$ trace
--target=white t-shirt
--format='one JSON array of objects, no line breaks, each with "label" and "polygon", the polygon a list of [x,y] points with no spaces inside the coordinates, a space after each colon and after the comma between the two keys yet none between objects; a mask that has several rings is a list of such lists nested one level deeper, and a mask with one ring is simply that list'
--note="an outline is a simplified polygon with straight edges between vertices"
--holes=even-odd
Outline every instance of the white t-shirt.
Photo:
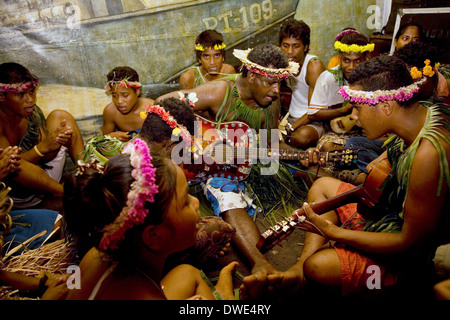
[{"label": "white t-shirt", "polygon": [[[326,70],[321,73],[317,80],[309,105],[308,114],[314,114],[322,109],[327,109],[331,106],[338,104],[342,104],[344,101],[343,97],[338,93],[340,87],[337,82],[333,73]],[[338,66],[332,68],[332,70],[337,70]],[[344,79],[345,85],[348,83]]]},{"label": "white t-shirt", "polygon": [[307,54],[306,56],[299,75],[296,77],[294,76],[287,78],[287,84],[292,91],[291,101],[289,109],[289,113],[291,117],[295,118],[299,118],[308,112],[308,95],[309,87],[306,82],[306,78],[307,68],[309,61],[313,58],[317,58],[317,56]]}]

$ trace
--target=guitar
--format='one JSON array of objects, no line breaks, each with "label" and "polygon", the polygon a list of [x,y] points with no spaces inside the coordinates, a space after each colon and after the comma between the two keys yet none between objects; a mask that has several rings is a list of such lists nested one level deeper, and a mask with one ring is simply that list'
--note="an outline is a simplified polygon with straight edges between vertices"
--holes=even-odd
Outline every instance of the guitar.
[{"label": "guitar", "polygon": [[[212,177],[223,177],[240,181],[246,179],[250,173],[252,165],[258,160],[265,164],[275,160],[284,160],[288,161],[297,160],[303,160],[307,158],[307,152],[299,150],[282,150],[266,148],[257,148],[257,136],[255,130],[253,130],[245,123],[237,121],[232,121],[221,123],[217,128],[217,123],[206,119],[197,115],[197,119],[195,127],[195,135],[196,145],[199,149],[190,161],[183,161],[180,165],[184,172],[187,180],[189,184],[199,183]],[[349,166],[356,162],[358,149],[346,149],[329,152],[321,152],[319,157],[323,157],[325,161],[334,163],[343,166]]]},{"label": "guitar", "polygon": [[339,117],[331,120],[330,122],[330,126],[335,133],[339,134],[349,132],[356,124],[356,120],[351,119],[351,114],[348,115]]},{"label": "guitar", "polygon": [[[369,214],[376,207],[381,210],[379,202],[383,192],[380,188],[391,171],[391,166],[387,158],[383,158],[376,163],[369,172],[363,184],[353,189],[310,207],[318,214],[324,213],[337,208],[345,204],[358,202],[358,212],[365,214]],[[297,226],[306,220],[305,210],[301,209],[294,210],[290,217],[284,219],[263,233],[260,238],[257,244],[257,248],[263,253],[265,253],[283,240],[294,231]]]}]

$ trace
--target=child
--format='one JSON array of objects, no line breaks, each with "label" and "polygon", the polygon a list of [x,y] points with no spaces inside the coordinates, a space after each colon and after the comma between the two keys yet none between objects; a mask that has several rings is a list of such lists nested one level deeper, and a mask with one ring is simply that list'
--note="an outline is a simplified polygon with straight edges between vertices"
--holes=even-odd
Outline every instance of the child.
[{"label": "child", "polygon": [[[43,191],[59,195],[63,188],[58,182],[62,176],[67,152],[71,157],[75,163],[84,148],[84,143],[79,129],[73,116],[64,110],[54,110],[46,117],[36,103],[36,91],[38,87],[38,78],[30,73],[28,69],[18,63],[2,63],[0,67],[0,148],[5,148],[9,146],[18,146],[22,149],[21,157],[24,162],[21,166],[24,175],[31,179],[26,187],[31,187],[37,184]],[[16,207],[30,207],[38,204],[42,200],[23,188],[19,189],[15,186],[14,191],[17,197],[13,200]],[[46,175],[41,174],[42,169],[30,164],[36,164],[45,169]]]},{"label": "child", "polygon": [[236,72],[234,67],[228,64],[224,63],[225,59],[225,48],[226,46],[222,34],[214,30],[205,30],[197,36],[195,47],[196,55],[199,65],[192,68],[185,72],[180,76],[179,85],[180,90],[193,88],[212,80],[221,78],[228,74],[232,74]]},{"label": "child", "polygon": [[153,104],[153,100],[145,97],[141,97],[141,90],[142,86],[139,82],[139,76],[135,70],[129,67],[115,67],[107,76],[108,83],[105,87],[106,91],[112,95],[112,102],[105,107],[103,113],[103,120],[102,133],[118,139],[123,142],[127,142],[132,138],[133,134],[139,132],[144,120],[139,115],[142,108],[149,104]]},{"label": "child", "polygon": [[[73,234],[76,243],[82,245],[93,244],[94,246],[83,258],[80,264],[81,280],[81,289],[69,292],[68,299],[172,299],[186,299],[190,297],[214,299],[214,293],[202,279],[200,271],[188,265],[180,265],[164,276],[163,271],[166,259],[170,254],[183,250],[194,244],[196,236],[196,225],[199,218],[199,203],[197,199],[189,195],[187,182],[181,170],[165,153],[152,151],[143,140],[137,138],[127,144],[122,154],[112,157],[103,168],[85,167],[70,176],[65,184],[64,203],[68,228]],[[234,299],[231,274],[238,263],[232,263],[226,267],[216,288],[224,299]]]}]

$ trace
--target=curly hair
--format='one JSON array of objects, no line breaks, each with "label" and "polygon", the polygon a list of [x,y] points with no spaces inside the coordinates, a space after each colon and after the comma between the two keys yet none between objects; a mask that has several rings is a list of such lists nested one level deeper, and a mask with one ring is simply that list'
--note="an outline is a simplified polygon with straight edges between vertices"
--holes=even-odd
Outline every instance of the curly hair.
[{"label": "curly hair", "polygon": [[[375,57],[358,65],[352,72],[349,77],[348,82],[351,85],[360,85],[363,91],[391,90],[410,85],[414,82],[405,63],[397,57],[384,55]],[[409,100],[404,102],[399,102],[400,105],[410,104],[413,100]]]},{"label": "curly hair", "polygon": [[[277,46],[270,44],[260,44],[256,46],[249,52],[248,57],[249,60],[258,64],[264,67],[283,68],[288,68],[289,62],[286,56],[282,50]],[[242,76],[246,78],[248,71],[246,68],[242,68]]]},{"label": "curly hair", "polygon": [[350,34],[343,35],[340,39],[339,41],[344,44],[350,45],[354,44],[362,46],[367,45],[369,42],[366,36],[362,34],[358,33],[348,33]]},{"label": "curly hair", "polygon": [[296,39],[301,40],[304,46],[308,46],[307,54],[309,50],[310,40],[310,35],[311,31],[309,26],[302,20],[288,19],[290,20],[285,21],[280,28],[279,35],[279,45],[281,45],[283,39],[292,37]]},{"label": "curly hair", "polygon": [[[215,30],[205,30],[198,35],[195,43],[198,44],[202,45],[204,47],[212,47],[217,44],[222,44],[224,41],[223,35],[217,31]],[[198,60],[201,58],[202,51],[196,50],[196,56]],[[221,49],[220,51],[223,57],[224,59],[226,54],[226,53],[225,49]]]},{"label": "curly hair", "polygon": [[395,52],[394,51],[394,56],[395,56],[403,60],[407,65],[411,67],[415,66],[419,68],[422,68],[426,59],[430,60],[432,67],[437,61],[437,56],[438,56],[436,48],[427,43],[421,42],[410,42]]},{"label": "curly hair", "polygon": [[[149,113],[147,116],[140,131],[139,136],[148,142],[152,142],[161,143],[170,140],[172,136],[172,128],[156,114]],[[196,119],[195,115],[190,105],[185,102],[175,98],[170,97],[160,101],[158,104],[171,114],[178,123],[186,127],[190,134],[194,136],[194,123]]]}]

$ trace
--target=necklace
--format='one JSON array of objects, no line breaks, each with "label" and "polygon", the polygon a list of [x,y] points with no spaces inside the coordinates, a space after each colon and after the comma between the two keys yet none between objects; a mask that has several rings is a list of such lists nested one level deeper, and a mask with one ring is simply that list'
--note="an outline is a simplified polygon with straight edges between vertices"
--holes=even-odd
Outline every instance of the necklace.
[{"label": "necklace", "polygon": [[153,279],[140,269],[138,268],[135,269],[140,273],[153,284],[164,297],[164,298],[168,299],[167,298],[163,290],[164,286],[161,286],[156,283]]}]

